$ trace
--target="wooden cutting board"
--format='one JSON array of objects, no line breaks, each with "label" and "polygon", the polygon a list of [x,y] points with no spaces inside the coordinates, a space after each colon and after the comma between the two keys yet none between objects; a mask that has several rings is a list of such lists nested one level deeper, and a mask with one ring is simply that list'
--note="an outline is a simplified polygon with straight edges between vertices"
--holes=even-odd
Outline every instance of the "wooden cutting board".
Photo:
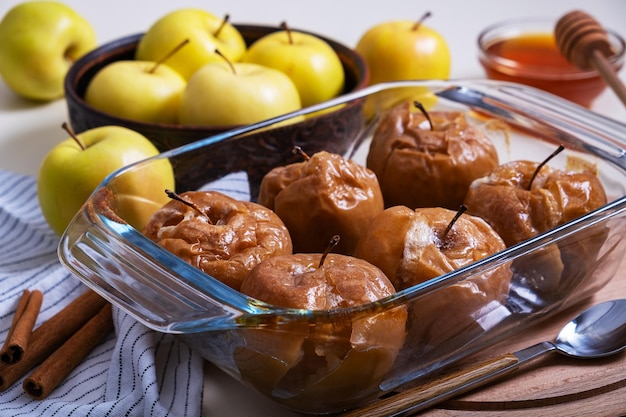
[{"label": "wooden cutting board", "polygon": [[[626,416],[626,353],[603,359],[584,360],[568,358],[556,353],[550,353],[524,366],[511,376],[444,403],[419,415],[429,417],[452,416],[490,417],[503,415],[512,417],[517,416],[545,415],[554,417],[567,416]],[[477,355],[463,362],[465,366],[477,363],[482,359],[517,350],[544,340],[553,340],[563,325],[587,307],[601,301],[619,298],[626,298],[626,259],[620,266],[617,274],[608,285],[584,303],[561,313],[546,323],[531,328],[529,333],[525,333],[522,341],[505,341],[495,346],[485,355]]]}]

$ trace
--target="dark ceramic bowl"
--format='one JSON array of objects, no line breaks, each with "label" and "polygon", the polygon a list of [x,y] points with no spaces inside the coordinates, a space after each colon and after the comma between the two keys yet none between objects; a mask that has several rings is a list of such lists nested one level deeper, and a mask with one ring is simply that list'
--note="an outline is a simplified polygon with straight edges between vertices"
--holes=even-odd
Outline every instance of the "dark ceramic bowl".
[{"label": "dark ceramic bowl", "polygon": [[[160,151],[172,149],[235,128],[235,126],[208,127],[145,123],[113,116],[97,110],[85,102],[84,95],[89,82],[98,71],[109,63],[121,60],[134,59],[135,49],[143,34],[137,34],[116,40],[101,46],[79,59],[70,69],[65,80],[65,93],[71,125],[77,133],[96,127],[106,125],[121,125],[141,133],[151,140]],[[299,123],[271,129],[271,134],[257,134],[259,139],[245,149],[241,149],[231,144],[224,145],[222,150],[224,158],[224,170],[228,171],[230,166],[239,165],[239,160],[249,159],[260,160],[257,169],[262,175],[268,166],[275,166],[277,162],[285,162],[295,144],[312,153],[322,150],[344,153],[362,125],[362,101],[355,101],[326,113],[308,117]],[[345,70],[345,85],[343,94],[362,89],[369,82],[369,71],[363,59],[352,49],[335,41],[315,34],[330,44],[339,56]],[[248,45],[266,34],[282,29],[276,27],[246,25],[235,25],[241,33]]]}]

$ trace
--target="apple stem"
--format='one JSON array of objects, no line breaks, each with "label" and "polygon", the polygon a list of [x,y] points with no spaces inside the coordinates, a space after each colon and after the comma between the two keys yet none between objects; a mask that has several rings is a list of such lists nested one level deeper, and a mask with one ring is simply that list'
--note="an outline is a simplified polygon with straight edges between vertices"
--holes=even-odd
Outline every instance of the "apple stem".
[{"label": "apple stem", "polygon": [[237,73],[233,64],[220,50],[216,48],[215,51],[216,54],[223,58],[226,63],[227,63],[231,70],[234,75],[237,75]]},{"label": "apple stem", "polygon": [[527,192],[531,190],[532,184],[542,167],[548,163],[549,161],[565,149],[563,145],[559,145],[559,147],[550,155],[542,162],[539,164],[533,173],[527,188]]},{"label": "apple stem", "polygon": [[62,123],[62,127],[78,145],[83,152],[86,148],[85,145],[82,143],[73,130],[70,125],[66,122]]},{"label": "apple stem", "polygon": [[174,48],[167,54],[155,63],[153,67],[149,70],[148,71],[149,74],[153,74],[159,66],[160,65],[162,64],[170,58],[176,53],[184,46],[188,44],[190,41],[189,39],[185,39]]},{"label": "apple stem", "polygon": [[446,240],[447,236],[456,222],[465,211],[467,211],[467,207],[465,205],[461,205],[453,218],[449,223],[444,231],[443,235],[442,236],[442,240]]},{"label": "apple stem", "polygon": [[181,196],[173,191],[166,189],[165,192],[169,198],[180,202],[186,205],[194,210],[204,217],[208,220],[210,224],[214,224],[213,223],[210,218],[202,209],[192,202],[185,199]]},{"label": "apple stem", "polygon": [[289,44],[293,45],[294,44],[291,30],[288,25],[284,20],[282,23],[281,21],[280,27],[286,32],[288,39]]},{"label": "apple stem", "polygon": [[310,156],[305,152],[303,150],[300,146],[294,146],[292,150],[293,155],[294,154],[297,154],[303,157],[304,160],[306,161],[310,160]]},{"label": "apple stem", "polygon": [[431,131],[434,131],[434,127],[431,119],[430,116],[421,102],[417,101],[414,101],[414,106],[418,108],[428,121],[430,128]]},{"label": "apple stem", "polygon": [[430,11],[428,11],[416,22],[415,23],[412,28],[412,31],[417,31],[423,22],[425,20],[431,16],[432,15]]},{"label": "apple stem", "polygon": [[229,14],[225,14],[223,19],[220,25],[213,34],[213,36],[218,37],[223,28],[224,28],[229,21],[230,20],[230,16]]},{"label": "apple stem", "polygon": [[323,267],[323,265],[328,255],[333,248],[338,245],[338,244],[340,240],[340,236],[338,235],[334,235],[331,239],[328,246],[327,247],[322,255],[319,262],[318,269]]}]

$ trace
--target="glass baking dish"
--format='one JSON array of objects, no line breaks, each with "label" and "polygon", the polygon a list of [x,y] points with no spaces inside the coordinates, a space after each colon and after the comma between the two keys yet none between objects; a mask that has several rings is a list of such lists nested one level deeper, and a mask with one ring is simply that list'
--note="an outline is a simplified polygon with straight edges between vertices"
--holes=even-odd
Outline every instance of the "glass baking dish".
[{"label": "glass baking dish", "polygon": [[[291,409],[316,414],[340,412],[382,395],[409,381],[416,382],[440,369],[514,334],[521,338],[525,329],[588,297],[608,283],[625,253],[626,211],[626,125],[536,89],[515,84],[481,80],[469,81],[402,81],[376,85],[294,113],[220,134],[173,150],[129,166],[110,175],[93,194],[63,234],[58,252],[62,263],[91,288],[153,330],[175,334],[228,374]],[[234,290],[158,246],[124,221],[123,199],[118,185],[124,178],[167,158],[175,172],[177,192],[200,189],[232,190],[238,198],[255,200],[263,174],[273,167],[294,161],[290,149],[280,151],[272,140],[289,127],[283,122],[337,106],[358,103],[363,112],[354,116],[361,127],[350,139],[333,145],[332,138],[318,138],[337,152],[364,164],[373,130],[381,114],[398,100],[418,95],[436,110],[462,111],[471,122],[485,130],[498,150],[499,162],[526,159],[538,162],[561,143],[566,149],[548,164],[563,169],[574,159],[596,168],[610,202],[599,209],[479,261],[365,305],[343,309],[312,311],[278,307],[250,298]],[[509,290],[501,298],[459,309],[452,290],[503,266],[539,264],[544,254],[557,247],[565,265],[557,286],[542,292],[521,268],[513,269]],[[387,328],[387,318],[407,314],[409,318],[400,338]],[[287,144],[316,143],[306,129],[289,131]],[[349,329],[365,328],[363,340],[353,341]]]}]

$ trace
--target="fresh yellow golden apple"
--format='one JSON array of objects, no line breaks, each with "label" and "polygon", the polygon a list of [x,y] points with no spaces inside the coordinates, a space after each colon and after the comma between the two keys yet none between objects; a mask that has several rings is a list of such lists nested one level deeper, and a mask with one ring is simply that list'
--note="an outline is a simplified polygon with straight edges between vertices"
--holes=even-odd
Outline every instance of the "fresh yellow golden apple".
[{"label": "fresh yellow golden apple", "polygon": [[360,38],[355,49],[363,56],[370,69],[370,83],[374,84],[387,81],[421,79],[448,79],[450,74],[451,58],[448,46],[444,38],[436,31],[424,25],[421,21],[397,20],[382,23],[371,28]]},{"label": "fresh yellow golden apple", "polygon": [[184,125],[223,126],[250,124],[297,110],[301,107],[299,94],[294,84],[288,76],[281,71],[251,63],[234,63],[221,62],[207,64],[195,73],[188,83],[181,100],[179,122]]},{"label": "fresh yellow golden apple", "polygon": [[[118,126],[105,126],[92,129],[64,140],[53,148],[44,159],[38,174],[37,187],[38,197],[43,216],[54,231],[60,235],[91,194],[109,174],[127,165],[158,154],[157,148],[144,136],[130,129]],[[117,198],[121,205],[120,210],[129,224],[141,230],[153,212],[166,203],[169,197],[162,190],[174,188],[174,177],[171,165],[166,159],[151,165],[149,169],[138,170],[127,176],[116,185],[118,192]]]},{"label": "fresh yellow golden apple", "polygon": [[189,44],[175,55],[168,60],[168,64],[188,80],[204,64],[223,60],[215,53],[216,48],[232,62],[239,61],[245,52],[246,48],[246,43],[239,31],[227,21],[201,9],[187,8],[173,11],[162,17],[154,23],[142,37],[137,47],[135,58],[139,60],[158,61],[167,51],[171,51],[185,39],[189,39]]},{"label": "fresh yellow golden apple", "polygon": [[275,32],[266,35],[254,42],[248,49],[242,60],[270,67],[286,73],[292,80],[296,86],[300,95],[302,106],[307,107],[334,98],[342,92],[345,80],[344,70],[339,56],[327,42],[314,35],[287,29],[283,31]]},{"label": "fresh yellow golden apple", "polygon": [[94,31],[90,23],[68,6],[55,1],[31,1],[19,4],[8,11],[0,22],[0,74],[9,88],[19,95],[32,100],[49,101],[62,97],[64,93],[63,85],[65,76],[73,62],[96,46],[96,39]]},{"label": "fresh yellow golden apple", "polygon": [[[370,70],[370,85],[390,81],[407,80],[449,79],[451,64],[451,54],[448,46],[443,36],[433,29],[424,25],[422,21],[431,14],[427,13],[420,21],[403,20],[389,21],[378,24],[366,31],[359,40],[355,49],[365,60]],[[424,87],[415,87],[387,91],[371,97],[366,103],[365,112],[370,115],[374,114],[381,109],[387,108],[402,101],[411,100],[416,100],[420,102],[428,109],[436,102],[437,98]]]},{"label": "fresh yellow golden apple", "polygon": [[94,108],[115,116],[142,122],[174,124],[178,123],[178,113],[182,94],[188,82],[181,75],[166,64],[135,60],[133,61],[117,61],[107,65],[98,72],[89,83],[85,95],[85,101]]}]

